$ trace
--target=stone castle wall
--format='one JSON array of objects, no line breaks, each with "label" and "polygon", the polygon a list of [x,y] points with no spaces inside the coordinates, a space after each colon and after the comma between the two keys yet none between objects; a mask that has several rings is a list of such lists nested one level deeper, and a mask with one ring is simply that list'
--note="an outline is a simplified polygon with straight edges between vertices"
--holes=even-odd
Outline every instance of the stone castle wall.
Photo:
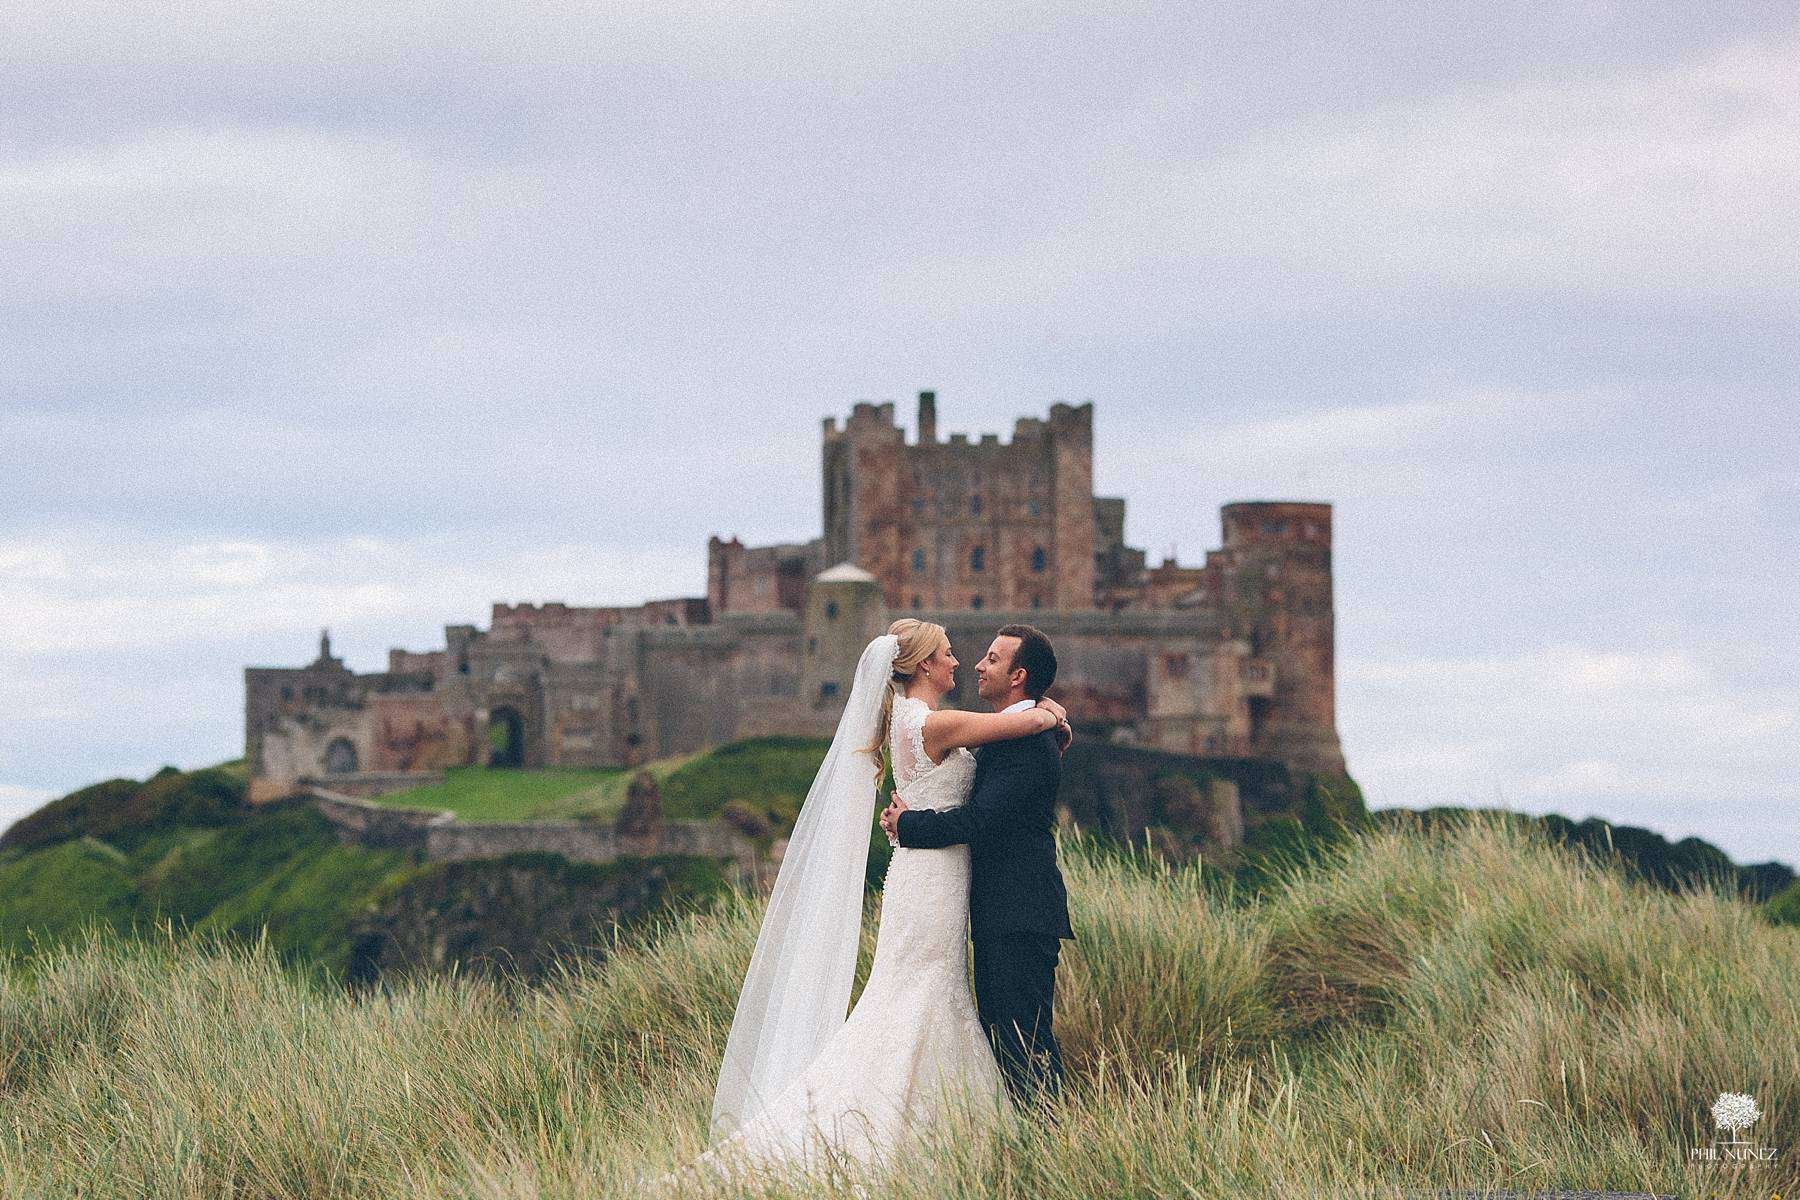
[{"label": "stone castle wall", "polygon": [[707,543],[707,594],[624,607],[494,603],[489,626],[446,625],[443,650],[390,652],[388,672],[351,673],[322,638],[319,657],[303,668],[246,667],[246,750],[258,799],[277,795],[301,776],[438,769],[459,765],[628,766],[767,733],[830,735],[859,649],[895,617],[912,614],[947,625],[962,663],[959,703],[973,706],[973,667],[1000,624],[1025,620],[1049,633],[1062,663],[1054,693],[1090,731],[1164,751],[1284,762],[1307,771],[1343,771],[1336,728],[1330,504],[1284,501],[1242,502],[1221,509],[1222,544],[1199,565],[1146,565],[1143,552],[1124,544],[1124,500],[1092,495],[1092,404],[1052,406],[1047,419],[1020,418],[1010,439],[938,434],[934,394],[921,392],[917,438],[909,444],[889,404],[858,404],[842,426],[827,418],[822,445],[823,533],[814,541],[757,547],[715,537]]},{"label": "stone castle wall", "polygon": [[622,857],[645,857],[662,854],[728,859],[753,877],[759,859],[754,844],[721,821],[662,820],[649,836],[622,836],[613,822],[576,821],[467,822],[448,811],[389,807],[309,783],[302,793],[337,830],[341,841],[374,849],[413,850],[432,862],[490,858],[523,851],[554,853],[576,862],[607,863]]}]

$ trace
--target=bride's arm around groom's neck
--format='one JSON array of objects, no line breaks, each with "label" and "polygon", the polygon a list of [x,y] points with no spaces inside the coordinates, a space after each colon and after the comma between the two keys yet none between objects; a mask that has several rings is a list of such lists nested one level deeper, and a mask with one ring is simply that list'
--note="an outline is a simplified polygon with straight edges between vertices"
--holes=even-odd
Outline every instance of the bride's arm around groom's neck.
[{"label": "bride's arm around groom's neck", "polygon": [[1040,701],[1037,706],[1014,712],[985,713],[951,709],[937,709],[927,714],[924,726],[926,753],[935,761],[940,761],[945,754],[958,747],[974,747],[994,742],[1008,740],[1054,729],[1064,716],[1061,708],[1052,701]]}]

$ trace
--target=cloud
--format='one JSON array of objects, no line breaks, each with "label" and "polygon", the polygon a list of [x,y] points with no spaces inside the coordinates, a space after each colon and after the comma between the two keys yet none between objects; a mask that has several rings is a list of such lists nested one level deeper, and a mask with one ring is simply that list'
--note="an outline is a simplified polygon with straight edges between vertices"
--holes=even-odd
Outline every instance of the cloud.
[{"label": "cloud", "polygon": [[44,789],[0,783],[0,833],[56,796],[53,792]]},{"label": "cloud", "polygon": [[[704,544],[682,553],[661,550],[623,551],[590,544],[454,545],[447,538],[391,539],[365,535],[317,542],[286,539],[184,541],[123,529],[83,529],[0,540],[0,605],[10,613],[9,638],[0,661],[176,647],[201,642],[219,643],[310,630],[326,624],[403,631],[411,649],[439,645],[444,624],[472,620],[483,624],[494,600],[563,599],[573,603],[634,603],[666,593],[670,579],[703,579]],[[7,699],[29,713],[44,704],[22,692]]]},{"label": "cloud", "polygon": [[[1644,301],[1648,298],[1773,299],[1800,290],[1800,191],[1783,182],[1800,176],[1800,33],[1789,31],[1696,50],[1668,65],[1620,67],[1597,74],[1573,70],[1395,98],[1358,110],[1317,110],[1180,151],[1164,139],[1120,137],[1075,175],[1071,186],[1082,202],[1057,209],[1061,220],[1024,241],[1002,238],[973,253],[958,247],[900,264],[884,280],[883,296],[975,319],[989,306],[1057,311],[1088,305],[1095,321],[1137,330],[1228,319],[1267,321],[1298,311],[1329,321],[1359,319],[1368,303],[1412,311],[1424,296],[1446,297],[1483,291]],[[1189,80],[1156,99],[1170,111],[1188,111],[1207,85]]]},{"label": "cloud", "polygon": [[1141,427],[1119,436],[1112,450],[1141,479],[1145,473],[1195,478],[1216,489],[1249,489],[1233,499],[1247,499],[1303,482],[1308,494],[1344,500],[1419,495],[1444,487],[1446,462],[1490,444],[1501,430],[1516,435],[1549,411],[1582,398],[1534,394],[1514,389],[1462,388],[1432,396],[1381,404],[1329,404],[1298,412],[1242,419],[1183,421],[1170,428]]},{"label": "cloud", "polygon": [[1675,646],[1622,650],[1558,641],[1519,652],[1460,658],[1416,657],[1339,661],[1339,722],[1353,773],[1379,805],[1494,804],[1572,816],[1601,815],[1618,823],[1647,824],[1673,838],[1697,833],[1744,860],[1777,857],[1800,866],[1800,793],[1789,749],[1800,735],[1800,689],[1791,678],[1774,685],[1743,681],[1693,647]]},{"label": "cloud", "polygon": [[1358,113],[1312,117],[1249,139],[1229,152],[1166,175],[1148,198],[1164,214],[1161,233],[1192,252],[1337,277],[1358,288],[1405,282],[1601,293],[1646,288],[1736,295],[1790,293],[1800,284],[1800,192],[1778,181],[1800,177],[1800,77],[1793,72],[1800,37],[1793,35],[1745,41],[1663,69],[1634,67],[1591,79],[1577,77],[1498,89],[1480,89]]},{"label": "cloud", "polygon": [[450,181],[429,177],[428,166],[407,146],[382,139],[291,127],[150,129],[108,144],[58,147],[0,164],[0,231],[20,252],[8,255],[0,283],[60,301],[150,299],[171,288],[222,287],[249,274],[311,282],[351,253],[365,271],[426,253],[435,226],[433,208],[450,188]]}]

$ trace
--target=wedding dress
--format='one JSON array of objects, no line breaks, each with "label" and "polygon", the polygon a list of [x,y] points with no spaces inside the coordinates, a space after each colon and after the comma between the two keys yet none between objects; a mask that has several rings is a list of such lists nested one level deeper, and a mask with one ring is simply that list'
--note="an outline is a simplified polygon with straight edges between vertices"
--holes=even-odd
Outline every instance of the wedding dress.
[{"label": "wedding dress", "polygon": [[[885,876],[875,951],[868,980],[847,1020],[827,1039],[815,1058],[775,1096],[714,1145],[694,1165],[746,1164],[800,1167],[810,1171],[831,1162],[865,1167],[888,1161],[899,1142],[938,1112],[956,1088],[1003,1109],[1010,1106],[1000,1070],[978,1017],[966,971],[970,856],[966,844],[940,849],[895,848]],[[910,809],[940,809],[965,803],[972,787],[976,759],[966,748],[956,748],[935,766],[924,750],[923,727],[930,708],[922,701],[895,695],[888,746],[899,793]]]}]

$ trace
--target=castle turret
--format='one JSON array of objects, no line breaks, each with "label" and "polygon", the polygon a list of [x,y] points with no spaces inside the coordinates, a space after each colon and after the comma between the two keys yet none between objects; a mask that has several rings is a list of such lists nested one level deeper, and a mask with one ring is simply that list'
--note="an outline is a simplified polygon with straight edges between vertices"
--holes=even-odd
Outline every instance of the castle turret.
[{"label": "castle turret", "polygon": [[1093,451],[1092,430],[1093,406],[1091,402],[1076,406],[1053,404],[1049,416],[1052,504],[1054,519],[1053,546],[1053,607],[1066,610],[1093,608],[1095,600],[1095,515],[1092,460]]},{"label": "castle turret", "polygon": [[308,670],[318,670],[348,673],[348,669],[343,659],[332,655],[328,628],[321,630],[319,656],[309,665]]},{"label": "castle turret", "polygon": [[856,666],[868,642],[885,632],[890,621],[881,586],[875,576],[846,561],[816,575],[808,589],[803,622],[804,650],[801,702],[835,714],[841,710],[853,681]]},{"label": "castle turret", "polygon": [[1328,503],[1261,501],[1228,504],[1222,508],[1223,546],[1216,559],[1221,570],[1220,607],[1229,627],[1240,641],[1248,643],[1249,656],[1244,661],[1246,701],[1250,707],[1250,752],[1256,756],[1283,760],[1307,770],[1342,772],[1345,764],[1335,724],[1333,587],[1331,559],[1332,511]]},{"label": "castle turret", "polygon": [[897,578],[900,571],[901,478],[906,462],[904,435],[895,420],[893,403],[858,402],[841,430],[825,429],[823,451],[824,562],[854,563],[884,582]]},{"label": "castle turret", "polygon": [[918,396],[918,427],[917,442],[921,445],[929,445],[936,442],[936,408],[934,391],[919,391]]}]

